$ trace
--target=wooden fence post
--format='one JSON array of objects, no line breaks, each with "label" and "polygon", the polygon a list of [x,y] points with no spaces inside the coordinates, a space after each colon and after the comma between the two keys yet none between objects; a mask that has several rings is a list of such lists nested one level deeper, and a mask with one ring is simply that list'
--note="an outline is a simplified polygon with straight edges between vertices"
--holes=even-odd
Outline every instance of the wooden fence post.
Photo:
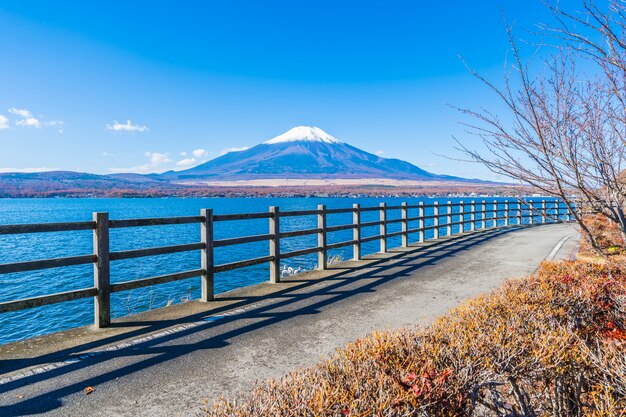
[{"label": "wooden fence post", "polygon": [[559,205],[558,200],[555,200],[553,204],[554,209],[553,207],[554,213],[555,215],[553,219],[557,222],[560,222],[559,209]]},{"label": "wooden fence post", "polygon": [[510,222],[509,215],[510,206],[509,208],[509,202],[510,201],[506,200],[504,202],[504,207],[505,213],[504,218],[505,216],[504,222],[505,226],[509,226]]},{"label": "wooden fence post", "polygon": [[434,235],[434,239],[438,239],[439,237],[439,204],[436,200],[433,204],[434,206],[433,210],[433,214],[434,218],[433,217]]},{"label": "wooden fence post", "polygon": [[381,223],[379,228],[380,232],[380,253],[387,253],[387,208],[385,202],[380,202],[380,221]]},{"label": "wooden fence post", "polygon": [[465,232],[465,226],[464,228],[465,222],[465,203],[463,199],[459,204],[459,220],[460,224],[459,227],[459,233],[461,234]]},{"label": "wooden fence post", "polygon": [[452,233],[452,224],[451,226],[452,220],[452,201],[448,201],[447,204],[447,220],[446,235],[451,237]]},{"label": "wooden fence post", "polygon": [[566,217],[566,221],[569,222],[571,221],[572,214],[567,205],[565,205]]},{"label": "wooden fence post", "polygon": [[425,229],[424,231],[425,223],[424,218],[425,214],[424,203],[419,201],[418,206],[419,227],[421,230],[419,233],[419,242],[423,242],[426,240],[425,235]]},{"label": "wooden fence post", "polygon": [[269,234],[273,235],[273,237],[270,241],[270,254],[273,258],[270,264],[270,283],[279,283],[281,278],[280,259],[280,210],[278,206],[271,206],[269,211],[273,214],[269,219]]},{"label": "wooden fence post", "polygon": [[497,227],[498,225],[498,220],[499,204],[497,200],[494,200],[493,207],[494,212],[493,213],[493,227]]},{"label": "wooden fence post", "polygon": [[214,238],[213,223],[213,209],[201,209],[201,216],[205,218],[201,225],[201,241],[204,245],[204,247],[201,251],[201,267],[204,271],[201,277],[201,301],[206,302],[214,300],[214,253],[213,242]]},{"label": "wooden fence post", "polygon": [[93,220],[97,223],[93,233],[93,241],[94,253],[97,257],[97,261],[94,265],[94,286],[98,292],[94,299],[94,324],[96,328],[102,328],[110,325],[110,249],[109,226],[109,218],[108,213],[102,212],[97,213],[93,213]]},{"label": "wooden fence post", "polygon": [[401,233],[402,243],[402,247],[407,247],[408,245],[408,205],[406,202],[402,202],[404,203],[401,203],[402,208],[401,209],[401,219],[402,217],[401,227],[402,235]]},{"label": "wooden fence post", "polygon": [[327,220],[326,205],[318,205],[318,210],[319,212],[317,217],[318,221],[318,228],[320,231],[318,234],[318,246],[321,250],[318,254],[318,266],[321,271],[327,269]]},{"label": "wooden fence post", "polygon": [[470,218],[470,231],[474,231],[475,230],[476,222],[476,203],[473,199],[470,203],[470,209],[471,213]]},{"label": "wooden fence post", "polygon": [[356,202],[353,206],[353,239],[356,243],[353,243],[353,260],[361,260],[361,230],[360,209],[360,205]]},{"label": "wooden fence post", "polygon": [[487,216],[486,209],[487,211],[486,201],[484,200],[482,200],[481,209],[482,229],[485,229],[486,227],[486,214]]}]

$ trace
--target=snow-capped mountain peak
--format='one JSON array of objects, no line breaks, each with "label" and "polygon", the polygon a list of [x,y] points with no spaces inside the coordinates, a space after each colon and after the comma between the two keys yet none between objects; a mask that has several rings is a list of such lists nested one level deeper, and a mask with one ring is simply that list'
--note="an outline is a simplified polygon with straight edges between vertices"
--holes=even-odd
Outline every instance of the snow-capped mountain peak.
[{"label": "snow-capped mountain peak", "polygon": [[264,144],[274,144],[290,142],[303,141],[330,143],[342,143],[342,142],[325,132],[320,128],[308,126],[297,126],[282,134],[270,140],[264,142]]}]

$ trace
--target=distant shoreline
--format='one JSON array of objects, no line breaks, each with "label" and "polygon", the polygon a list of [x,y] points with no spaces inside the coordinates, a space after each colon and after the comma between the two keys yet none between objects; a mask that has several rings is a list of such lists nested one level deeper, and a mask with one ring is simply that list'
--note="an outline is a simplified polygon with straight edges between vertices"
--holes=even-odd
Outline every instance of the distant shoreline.
[{"label": "distant shoreline", "polygon": [[531,190],[520,186],[489,183],[483,184],[469,183],[425,182],[419,185],[389,185],[384,183],[340,184],[316,185],[262,185],[218,186],[180,185],[157,187],[148,187],[140,189],[126,188],[74,187],[60,183],[48,183],[46,189],[28,188],[5,189],[0,181],[0,198],[160,198],[165,197],[180,198],[223,197],[420,197],[425,196],[434,197],[457,196],[461,197],[482,196],[509,196],[513,197],[532,194]]}]

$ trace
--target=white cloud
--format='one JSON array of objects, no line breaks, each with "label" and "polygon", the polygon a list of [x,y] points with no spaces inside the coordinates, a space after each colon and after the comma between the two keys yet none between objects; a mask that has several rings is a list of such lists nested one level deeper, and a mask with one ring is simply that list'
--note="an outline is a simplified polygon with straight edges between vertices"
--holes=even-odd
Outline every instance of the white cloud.
[{"label": "white cloud", "polygon": [[143,125],[144,126],[136,125],[132,124],[131,120],[127,120],[127,123],[120,123],[116,121],[106,126],[107,130],[119,131],[140,132],[144,132],[149,130],[147,126]]},{"label": "white cloud", "polygon": [[193,165],[196,163],[196,159],[194,158],[187,158],[176,162],[177,167],[178,166],[180,166],[185,167]]},{"label": "white cloud", "polygon": [[102,152],[101,155],[105,157],[112,157],[115,155],[112,153],[106,152]]},{"label": "white cloud", "polygon": [[197,150],[193,150],[192,154],[196,157],[199,158],[207,156],[210,153],[204,149],[195,149]]},{"label": "white cloud", "polygon": [[44,167],[20,168],[4,167],[0,167],[0,173],[28,173],[39,172],[54,171],[59,169],[57,168]]},{"label": "white cloud", "polygon": [[[10,108],[8,112],[18,117],[19,119],[15,121],[15,125],[19,127],[36,128],[49,127],[56,128],[59,133],[63,133],[64,122],[57,120],[45,120],[45,117],[41,116],[38,118],[33,115],[32,112],[26,109]],[[9,127],[8,118],[0,114],[0,129]]]},{"label": "white cloud", "polygon": [[10,108],[8,111],[13,114],[22,118],[14,123],[21,127],[31,127],[40,128],[42,124],[40,120],[34,117],[32,113],[25,109]]},{"label": "white cloud", "polygon": [[185,151],[181,152],[178,154],[181,156],[187,156],[187,152],[183,152]]},{"label": "white cloud", "polygon": [[380,157],[383,155],[384,155],[385,152],[382,150],[378,150],[380,151],[376,151],[375,154],[376,155]]},{"label": "white cloud", "polygon": [[242,147],[234,147],[226,148],[222,150],[221,155],[224,155],[231,152],[238,152],[246,150],[250,148],[246,146]]},{"label": "white cloud", "polygon": [[153,166],[157,166],[162,164],[171,162],[171,159],[169,159],[168,154],[159,153],[145,152],[145,156],[149,158],[150,162]]}]

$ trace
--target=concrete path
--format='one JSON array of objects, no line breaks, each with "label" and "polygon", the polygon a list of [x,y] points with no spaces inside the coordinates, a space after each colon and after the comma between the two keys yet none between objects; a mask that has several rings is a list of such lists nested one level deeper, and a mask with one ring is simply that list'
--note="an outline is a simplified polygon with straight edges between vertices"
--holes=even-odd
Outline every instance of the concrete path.
[{"label": "concrete path", "polygon": [[[192,416],[199,412],[204,400],[211,401],[222,394],[230,397],[248,392],[256,380],[279,376],[293,369],[315,363],[346,343],[374,331],[428,322],[463,300],[496,287],[506,278],[531,274],[547,256],[558,258],[573,256],[579,237],[575,226],[559,224],[485,231],[370,257],[364,261],[342,263],[329,271],[300,274],[289,282],[273,285],[265,284],[231,292],[210,304],[194,302],[131,317],[106,331],[93,331],[85,328],[0,347],[0,399],[0,416],[43,414],[62,416]],[[82,389],[91,385],[95,391],[87,396]]]}]

